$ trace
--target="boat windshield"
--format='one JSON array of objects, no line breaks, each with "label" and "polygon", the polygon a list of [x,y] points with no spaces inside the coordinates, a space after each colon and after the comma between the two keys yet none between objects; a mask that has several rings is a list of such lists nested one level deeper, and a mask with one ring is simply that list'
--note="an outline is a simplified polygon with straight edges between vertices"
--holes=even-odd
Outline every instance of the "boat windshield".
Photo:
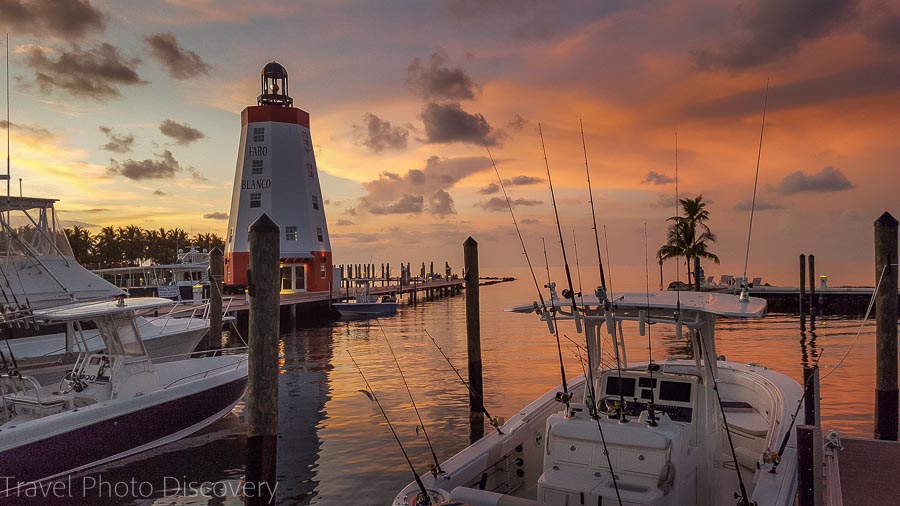
[{"label": "boat windshield", "polygon": [[107,347],[107,352],[113,355],[136,356],[142,356],[146,354],[143,344],[138,335],[133,323],[132,317],[129,314],[121,313],[97,319],[96,322],[101,335]]}]

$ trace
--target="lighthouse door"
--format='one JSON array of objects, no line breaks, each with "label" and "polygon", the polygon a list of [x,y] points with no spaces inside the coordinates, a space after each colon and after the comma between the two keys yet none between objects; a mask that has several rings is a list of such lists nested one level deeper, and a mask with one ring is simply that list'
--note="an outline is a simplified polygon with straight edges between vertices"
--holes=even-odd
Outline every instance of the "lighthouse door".
[{"label": "lighthouse door", "polygon": [[306,292],[306,264],[281,264],[281,293]]}]

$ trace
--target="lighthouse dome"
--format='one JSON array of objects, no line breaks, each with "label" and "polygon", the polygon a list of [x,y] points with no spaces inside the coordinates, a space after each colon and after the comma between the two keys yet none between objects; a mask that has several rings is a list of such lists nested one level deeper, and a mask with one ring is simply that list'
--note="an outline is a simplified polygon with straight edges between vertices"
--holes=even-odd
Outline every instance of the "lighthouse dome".
[{"label": "lighthouse dome", "polygon": [[266,64],[261,73],[261,93],[258,98],[258,105],[289,107],[293,106],[293,101],[288,92],[288,74],[285,68],[279,63],[273,61]]}]

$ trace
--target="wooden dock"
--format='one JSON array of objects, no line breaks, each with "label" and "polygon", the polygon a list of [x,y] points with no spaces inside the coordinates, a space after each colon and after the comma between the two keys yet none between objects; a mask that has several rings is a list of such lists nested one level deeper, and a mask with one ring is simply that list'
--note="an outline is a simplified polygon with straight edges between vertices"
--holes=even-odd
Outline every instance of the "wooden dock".
[{"label": "wooden dock", "polygon": [[900,481],[897,474],[900,469],[900,442],[843,437],[839,437],[839,445],[826,439],[824,458],[825,484],[825,503],[829,506],[883,504],[900,504]]}]

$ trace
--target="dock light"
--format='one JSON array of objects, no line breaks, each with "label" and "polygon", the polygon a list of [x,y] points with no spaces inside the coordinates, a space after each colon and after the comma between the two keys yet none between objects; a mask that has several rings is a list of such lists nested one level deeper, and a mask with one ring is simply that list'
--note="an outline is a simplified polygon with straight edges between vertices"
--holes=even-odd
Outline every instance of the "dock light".
[{"label": "dock light", "polygon": [[827,288],[827,276],[825,275],[821,275],[819,276],[820,282],[820,288]]}]

